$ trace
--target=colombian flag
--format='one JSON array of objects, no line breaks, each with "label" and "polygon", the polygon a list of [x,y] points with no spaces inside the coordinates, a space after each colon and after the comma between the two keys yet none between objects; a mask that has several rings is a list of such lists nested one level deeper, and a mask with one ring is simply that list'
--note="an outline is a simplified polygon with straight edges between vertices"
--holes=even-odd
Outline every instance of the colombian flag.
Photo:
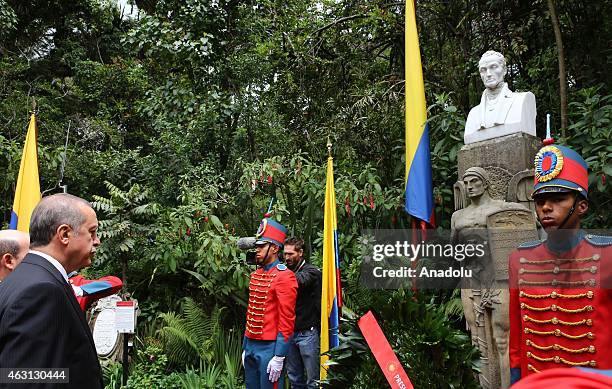
[{"label": "colombian flag", "polygon": [[14,201],[9,228],[27,232],[29,231],[30,218],[33,210],[41,199],[40,187],[38,169],[37,140],[37,135],[36,118],[32,113],[23,151],[16,188]]},{"label": "colombian flag", "polygon": [[408,0],[406,4],[405,39],[405,101],[406,111],[405,115],[406,157],[406,173],[405,208],[407,213],[414,217],[432,224],[433,218],[433,203],[432,180],[429,140],[424,87],[414,5],[414,1]]},{"label": "colombian flag", "polygon": [[[331,348],[337,347],[339,344],[338,334],[339,324],[339,310],[342,304],[339,265],[339,255],[337,231],[336,203],[334,186],[333,163],[333,157],[328,158],[324,212],[323,253],[322,278],[320,349],[321,353],[325,353]],[[327,375],[327,370],[325,364],[329,358],[326,356],[321,356],[320,360],[321,364],[320,376],[321,380],[326,379]]]}]

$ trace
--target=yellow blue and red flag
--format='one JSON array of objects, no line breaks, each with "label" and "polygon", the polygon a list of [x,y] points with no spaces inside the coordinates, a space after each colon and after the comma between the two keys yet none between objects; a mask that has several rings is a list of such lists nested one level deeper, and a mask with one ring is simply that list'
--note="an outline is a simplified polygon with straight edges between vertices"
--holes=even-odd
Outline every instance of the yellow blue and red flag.
[{"label": "yellow blue and red flag", "polygon": [[407,0],[406,5],[405,30],[405,99],[406,175],[405,206],[406,212],[412,216],[433,225],[433,207],[432,174],[429,141],[429,127],[426,122],[427,116],[423,77],[414,4],[412,0]]},{"label": "yellow blue and red flag", "polygon": [[[334,184],[333,159],[330,155],[328,159],[327,170],[324,215],[322,279],[321,312],[320,350],[322,354],[339,345],[338,331],[339,329],[339,311],[342,305],[340,276],[339,265],[339,254],[337,228],[336,203]],[[321,381],[327,377],[327,369],[325,365],[329,357],[322,355],[320,359],[321,366],[320,375]]]},{"label": "yellow blue and red flag", "polygon": [[16,188],[14,201],[9,228],[27,232],[29,231],[30,218],[33,210],[41,199],[38,165],[37,140],[37,133],[36,118],[32,113],[24,146]]}]

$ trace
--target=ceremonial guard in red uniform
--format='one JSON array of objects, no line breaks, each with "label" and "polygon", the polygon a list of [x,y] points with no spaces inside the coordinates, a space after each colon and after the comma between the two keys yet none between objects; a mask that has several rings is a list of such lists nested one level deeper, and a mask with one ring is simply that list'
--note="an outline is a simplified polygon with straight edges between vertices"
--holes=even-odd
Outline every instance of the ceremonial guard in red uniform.
[{"label": "ceremonial guard in red uniform", "polygon": [[563,367],[585,367],[599,369],[612,369],[612,262],[612,238],[603,236],[587,234],[580,229],[580,219],[588,210],[587,192],[588,186],[587,164],[579,154],[564,146],[548,145],[539,151],[535,159],[535,184],[533,196],[538,218],[547,234],[547,240],[523,243],[510,257],[509,269],[510,285],[510,362],[512,382],[547,369]]},{"label": "ceremonial guard in red uniform", "polygon": [[74,272],[69,275],[69,280],[81,309],[85,311],[97,300],[116,293],[123,287],[122,280],[114,276],[107,276],[97,279],[89,280]]},{"label": "ceremonial guard in red uniform", "polygon": [[262,221],[257,234],[256,249],[257,249],[256,260],[259,268],[251,274],[249,288],[249,296],[243,347],[243,362],[245,369],[245,381],[247,389],[284,388],[282,374],[284,361],[293,335],[295,318],[295,306],[298,286],[294,273],[283,264],[279,262],[279,251],[283,246],[287,231],[285,227],[271,219],[267,218]]}]

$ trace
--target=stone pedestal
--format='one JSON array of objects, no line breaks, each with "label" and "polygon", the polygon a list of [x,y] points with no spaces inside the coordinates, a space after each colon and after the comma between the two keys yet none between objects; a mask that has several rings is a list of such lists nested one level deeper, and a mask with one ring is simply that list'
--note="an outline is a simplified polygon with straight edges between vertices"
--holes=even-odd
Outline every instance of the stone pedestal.
[{"label": "stone pedestal", "polygon": [[[523,241],[537,238],[534,214],[516,203],[534,211],[534,205],[530,195],[533,189],[533,160],[541,145],[541,140],[524,132],[464,145],[458,153],[458,180],[454,187],[456,211],[453,215],[452,225],[457,229],[464,225],[462,218],[474,221],[475,228],[487,228],[490,254],[494,260],[495,276],[494,285],[476,285],[469,289],[462,289],[462,302],[467,323],[470,328],[473,343],[481,352],[481,371],[479,378],[481,386],[486,389],[509,388],[510,380],[508,342],[509,332],[507,256],[509,251]],[[480,167],[486,171],[487,179],[487,191],[491,199],[490,203],[500,208],[486,217],[486,227],[479,221],[477,213],[480,208],[470,205],[471,201],[465,190],[472,184],[462,179],[467,168]],[[520,226],[527,227],[528,236],[521,232]],[[505,223],[510,227],[506,230],[498,230]],[[473,204],[481,204],[477,200]]]},{"label": "stone pedestal", "polygon": [[[534,174],[533,163],[535,155],[542,145],[539,138],[523,133],[517,133],[506,136],[475,143],[463,146],[458,153],[458,178],[462,177],[468,168],[477,166],[485,168],[491,177],[491,186],[489,190],[492,198],[506,201],[519,203],[530,209],[535,209],[531,196],[533,189],[533,178]],[[455,198],[455,209],[461,209],[469,204],[469,200],[465,194],[461,179],[454,186]]]},{"label": "stone pedestal", "polygon": [[474,143],[463,146],[458,153],[458,177],[461,177],[467,168],[477,166],[485,167],[490,166],[500,167],[506,170],[513,175],[521,171],[533,168],[534,158],[542,143],[539,138],[523,133],[516,133],[510,135]]}]

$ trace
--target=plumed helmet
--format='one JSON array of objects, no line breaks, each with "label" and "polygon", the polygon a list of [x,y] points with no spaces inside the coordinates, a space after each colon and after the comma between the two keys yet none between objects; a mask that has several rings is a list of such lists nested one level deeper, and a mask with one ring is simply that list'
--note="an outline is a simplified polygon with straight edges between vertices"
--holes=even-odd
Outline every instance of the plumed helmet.
[{"label": "plumed helmet", "polygon": [[535,170],[533,198],[543,193],[560,192],[577,192],[585,198],[588,198],[588,166],[584,159],[575,151],[567,147],[553,144],[542,147],[535,156],[534,164]]}]

